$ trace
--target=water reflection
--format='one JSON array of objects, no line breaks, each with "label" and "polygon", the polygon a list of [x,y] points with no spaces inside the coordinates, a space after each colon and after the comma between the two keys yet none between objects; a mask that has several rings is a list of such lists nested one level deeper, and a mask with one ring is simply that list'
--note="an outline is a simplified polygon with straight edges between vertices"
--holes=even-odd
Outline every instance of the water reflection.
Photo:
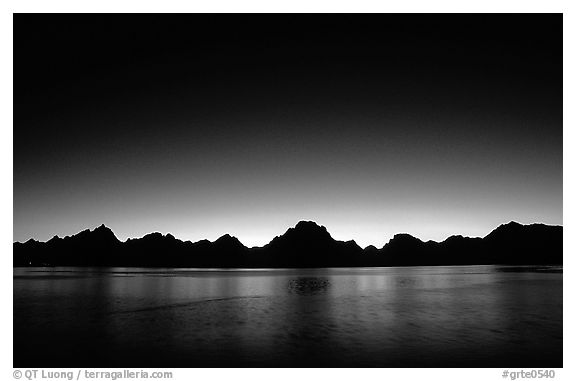
[{"label": "water reflection", "polygon": [[465,267],[444,267],[215,271],[192,269],[57,269],[26,268],[14,270],[14,365],[18,367],[61,366],[134,366],[387,366],[400,367],[425,366],[562,367],[562,273],[541,271],[517,271],[494,266],[469,266]]},{"label": "water reflection", "polygon": [[290,279],[288,283],[288,291],[295,294],[302,295],[314,295],[324,293],[327,291],[330,286],[330,280],[325,277],[299,277],[294,279]]}]

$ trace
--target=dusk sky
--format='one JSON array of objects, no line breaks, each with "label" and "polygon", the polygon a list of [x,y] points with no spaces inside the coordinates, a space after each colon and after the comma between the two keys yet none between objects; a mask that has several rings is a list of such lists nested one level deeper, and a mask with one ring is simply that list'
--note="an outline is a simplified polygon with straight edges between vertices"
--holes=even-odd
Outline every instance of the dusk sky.
[{"label": "dusk sky", "polygon": [[14,241],[45,240],[106,224],[123,240],[159,230],[185,240],[215,239],[228,232],[248,246],[263,245],[301,220],[312,220],[326,227],[334,238],[382,247],[395,233],[406,232],[422,239],[442,240],[451,235],[483,236],[503,222],[562,224],[562,15],[163,15],[83,15],[45,15],[14,15]]}]

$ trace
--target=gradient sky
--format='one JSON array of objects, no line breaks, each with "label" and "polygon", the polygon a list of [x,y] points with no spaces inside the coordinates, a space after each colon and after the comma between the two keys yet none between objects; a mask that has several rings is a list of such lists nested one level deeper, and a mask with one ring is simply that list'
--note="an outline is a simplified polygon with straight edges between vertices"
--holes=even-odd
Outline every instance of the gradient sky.
[{"label": "gradient sky", "polygon": [[483,236],[500,224],[508,222],[562,224],[562,15],[305,15],[137,15],[14,15],[14,240],[21,241],[67,235],[105,223],[123,240],[159,230],[185,240],[214,239],[228,232],[249,246],[264,244],[301,220],[313,220],[327,227],[334,238],[381,246],[396,233],[408,232],[422,239],[444,240],[449,235]]}]

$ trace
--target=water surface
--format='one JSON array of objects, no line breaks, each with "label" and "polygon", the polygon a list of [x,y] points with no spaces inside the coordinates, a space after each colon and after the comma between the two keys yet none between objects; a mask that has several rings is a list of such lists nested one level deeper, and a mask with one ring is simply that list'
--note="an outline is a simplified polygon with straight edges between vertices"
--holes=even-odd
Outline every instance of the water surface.
[{"label": "water surface", "polygon": [[562,267],[449,266],[445,267],[221,270],[215,269],[67,268],[14,268],[14,367],[20,367],[293,367],[562,367]]}]

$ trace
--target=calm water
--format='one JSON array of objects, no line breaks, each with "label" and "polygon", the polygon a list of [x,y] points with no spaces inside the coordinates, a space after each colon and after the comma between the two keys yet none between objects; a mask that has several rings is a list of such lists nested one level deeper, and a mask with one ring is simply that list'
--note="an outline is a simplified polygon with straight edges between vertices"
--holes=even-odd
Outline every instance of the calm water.
[{"label": "calm water", "polygon": [[497,266],[449,267],[369,268],[274,270],[219,270],[108,268],[14,268],[14,367],[81,367],[116,366],[123,367],[304,366],[357,367],[562,367],[562,268],[516,268]]}]

